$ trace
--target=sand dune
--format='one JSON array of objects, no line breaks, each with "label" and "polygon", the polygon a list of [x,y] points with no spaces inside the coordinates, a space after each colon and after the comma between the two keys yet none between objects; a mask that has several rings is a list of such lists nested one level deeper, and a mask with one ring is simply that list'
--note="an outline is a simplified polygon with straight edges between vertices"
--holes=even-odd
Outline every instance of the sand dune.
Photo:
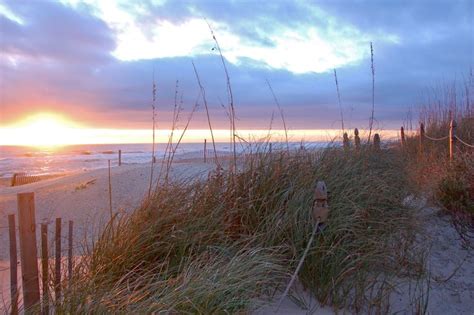
[{"label": "sand dune", "polygon": [[[16,212],[16,194],[22,192],[35,192],[37,223],[52,222],[57,217],[62,217],[64,224],[69,220],[75,221],[75,239],[77,247],[86,238],[96,235],[109,217],[108,180],[108,169],[82,172],[21,186],[0,188],[0,279],[3,302],[7,302],[9,298],[8,240],[7,215]],[[474,304],[474,256],[472,252],[464,248],[456,232],[449,223],[449,217],[440,216],[437,210],[422,206],[418,210],[427,223],[426,230],[426,239],[419,245],[430,247],[429,264],[431,271],[430,296],[428,302],[428,310],[430,314],[473,314]],[[147,194],[150,174],[150,165],[137,164],[111,168],[113,211],[124,211],[129,212],[136,208]],[[277,312],[276,304],[259,309],[255,314],[335,314],[331,307],[321,307],[314,299],[308,298],[308,309],[300,307],[287,298]],[[172,178],[198,178],[206,175],[214,167],[211,163],[205,164],[200,160],[187,160],[174,164],[171,172]],[[405,296],[407,288],[401,287],[399,294],[395,294],[391,300],[393,310],[409,313],[412,306]],[[52,239],[53,225],[50,225],[50,239]],[[159,170],[160,164],[155,167],[156,174]],[[2,307],[0,302],[0,312]]]}]

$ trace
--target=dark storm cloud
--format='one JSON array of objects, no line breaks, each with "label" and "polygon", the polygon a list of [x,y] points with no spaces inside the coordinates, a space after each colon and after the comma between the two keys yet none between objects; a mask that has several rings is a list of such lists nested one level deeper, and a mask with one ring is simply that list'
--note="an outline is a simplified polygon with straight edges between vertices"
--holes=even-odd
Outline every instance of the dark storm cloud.
[{"label": "dark storm cloud", "polygon": [[[97,122],[102,122],[111,127],[148,127],[153,68],[158,86],[158,106],[160,110],[160,124],[167,127],[174,100],[175,81],[179,79],[179,87],[183,94],[185,106],[189,109],[195,101],[198,90],[190,58],[185,57],[123,62],[116,59],[111,55],[116,46],[114,32],[106,23],[95,16],[92,8],[85,6],[76,8],[49,1],[8,1],[5,5],[25,23],[19,23],[0,15],[0,45],[1,121],[17,118],[23,113],[48,109],[64,111],[79,115],[89,112],[100,115]],[[467,72],[473,63],[473,1],[336,1],[310,2],[182,1],[168,1],[163,5],[157,6],[142,1],[141,11],[134,3],[124,6],[131,12],[136,12],[138,21],[145,31],[160,19],[180,23],[192,17],[203,17],[227,25],[235,34],[256,45],[273,46],[268,34],[277,33],[281,26],[296,28],[309,24],[316,25],[322,29],[338,28],[338,23],[371,34],[389,34],[397,36],[398,43],[374,42],[376,77],[376,117],[383,127],[398,128],[408,108],[417,102],[424,88],[443,79],[448,80]],[[240,127],[266,127],[276,107],[265,80],[270,81],[292,129],[338,127],[339,111],[332,72],[299,74],[263,67],[253,60],[242,60],[239,66],[228,63]],[[367,126],[371,103],[370,53],[368,45],[366,57],[358,64],[348,65],[337,70],[346,119],[361,127]],[[194,57],[194,61],[204,84],[217,128],[226,128],[225,114],[220,104],[227,102],[225,77],[219,57],[215,55]],[[196,115],[195,128],[205,127],[205,118],[202,111]],[[318,8],[330,16],[331,20],[324,20],[312,8]]]}]

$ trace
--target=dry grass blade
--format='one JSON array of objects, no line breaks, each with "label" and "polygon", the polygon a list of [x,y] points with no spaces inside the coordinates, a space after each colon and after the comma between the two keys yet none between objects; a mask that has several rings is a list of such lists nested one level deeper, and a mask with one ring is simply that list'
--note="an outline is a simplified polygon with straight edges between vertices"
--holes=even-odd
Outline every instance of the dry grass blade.
[{"label": "dry grass blade", "polygon": [[209,111],[207,100],[204,87],[202,86],[198,72],[195,66],[194,62],[192,62],[193,67],[196,78],[197,81],[199,86],[205,107],[207,118],[209,128],[211,135],[212,142],[214,155],[215,157],[215,161],[216,165],[220,168],[221,167],[218,159],[217,152],[215,144],[215,140],[212,126]]},{"label": "dry grass blade", "polygon": [[269,81],[266,78],[266,82],[271,92],[278,109],[281,117],[284,129],[285,135],[285,139],[287,150],[288,152],[289,150],[289,146],[288,131],[284,115],[283,110],[282,110],[277,98]]}]

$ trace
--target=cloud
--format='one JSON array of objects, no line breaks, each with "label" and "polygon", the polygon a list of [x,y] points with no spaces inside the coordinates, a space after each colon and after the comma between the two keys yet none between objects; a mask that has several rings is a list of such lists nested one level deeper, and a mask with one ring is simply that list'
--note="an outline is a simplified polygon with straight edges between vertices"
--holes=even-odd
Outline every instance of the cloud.
[{"label": "cloud", "polygon": [[[316,4],[311,2],[167,1],[157,5],[151,2],[129,2],[116,6],[114,2],[89,0],[85,3],[65,0],[61,3],[40,1],[9,1],[3,3],[10,13],[0,10],[0,67],[1,103],[0,116],[1,124],[15,120],[30,112],[51,110],[68,113],[70,117],[101,127],[130,128],[148,128],[150,123],[151,80],[154,70],[158,88],[159,128],[168,127],[174,102],[175,82],[179,79],[179,89],[188,110],[196,100],[198,89],[191,62],[195,62],[207,93],[215,128],[227,128],[226,115],[220,104],[227,102],[226,84],[222,66],[203,16],[213,25],[227,62],[235,99],[239,128],[266,128],[276,107],[265,80],[270,80],[291,129],[337,128],[339,116],[332,66],[337,68],[346,126],[367,127],[371,105],[371,81],[369,41],[374,41],[376,81],[376,117],[383,128],[398,128],[408,109],[419,101],[423,89],[442,79],[448,80],[465,72],[474,64],[472,2],[458,1],[451,5],[441,1],[427,7],[426,2],[389,2],[381,6],[378,1],[367,2],[325,1]],[[205,114],[201,111],[196,114],[192,128],[206,128]],[[274,127],[281,128],[276,114]]]},{"label": "cloud", "polygon": [[21,24],[0,15],[0,22],[3,30],[0,45],[0,50],[12,60],[17,59],[33,59],[45,62],[51,61],[55,63],[61,62],[68,63],[80,63],[89,65],[103,62],[110,59],[110,52],[115,49],[115,43],[110,30],[106,23],[87,14],[47,1],[35,1],[31,2],[23,1],[10,1],[5,4],[25,23]]},{"label": "cloud", "polygon": [[[113,55],[122,60],[133,60],[171,57],[209,55],[216,52],[206,21],[212,26],[222,49],[229,62],[239,65],[245,60],[252,60],[252,65],[274,69],[281,69],[296,73],[316,72],[321,73],[337,67],[359,62],[364,56],[365,48],[370,41],[377,40],[381,42],[396,43],[397,37],[390,34],[363,32],[327,14],[316,6],[301,2],[292,3],[286,2],[239,2],[229,1],[225,2],[205,1],[166,1],[159,4],[148,2],[130,3],[115,6],[99,4],[101,11],[99,15],[115,29],[118,35],[118,46]],[[124,12],[133,12],[128,15]]]}]

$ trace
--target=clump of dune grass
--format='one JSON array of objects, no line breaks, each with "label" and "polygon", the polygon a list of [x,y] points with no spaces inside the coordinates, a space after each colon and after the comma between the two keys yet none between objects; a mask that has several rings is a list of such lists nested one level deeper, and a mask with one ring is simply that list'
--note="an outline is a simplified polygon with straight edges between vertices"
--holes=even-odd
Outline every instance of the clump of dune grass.
[{"label": "clump of dune grass", "polygon": [[[467,244],[474,239],[474,180],[473,149],[468,144],[474,144],[474,108],[470,94],[474,82],[471,75],[461,88],[454,83],[443,88],[435,89],[433,95],[420,109],[420,122],[424,125],[426,137],[420,137],[420,133],[408,137],[404,150],[405,164],[410,174],[409,178],[417,191],[428,197],[432,203],[440,207],[451,215],[453,225]],[[456,123],[456,133],[457,137],[454,150],[454,156],[451,161],[449,154],[449,136],[450,124],[453,119]]]},{"label": "clump of dune grass", "polygon": [[356,310],[387,309],[389,295],[398,282],[423,275],[423,253],[411,245],[416,237],[418,221],[414,212],[401,204],[410,189],[400,166],[401,160],[395,152],[373,152],[367,148],[349,153],[333,146],[321,151],[300,150],[293,152],[283,151],[269,154],[263,145],[239,159],[239,172],[220,170],[210,173],[206,180],[171,181],[159,185],[153,195],[131,214],[115,218],[103,232],[101,236],[75,270],[72,285],[65,289],[64,299],[55,306],[60,312],[87,313],[147,313],[151,312],[192,313],[234,313],[251,310],[275,297],[292,273],[306,246],[312,230],[311,208],[313,203],[314,185],[317,180],[325,180],[330,191],[330,215],[326,227],[317,236],[299,275],[299,282],[316,298],[324,304]]}]

